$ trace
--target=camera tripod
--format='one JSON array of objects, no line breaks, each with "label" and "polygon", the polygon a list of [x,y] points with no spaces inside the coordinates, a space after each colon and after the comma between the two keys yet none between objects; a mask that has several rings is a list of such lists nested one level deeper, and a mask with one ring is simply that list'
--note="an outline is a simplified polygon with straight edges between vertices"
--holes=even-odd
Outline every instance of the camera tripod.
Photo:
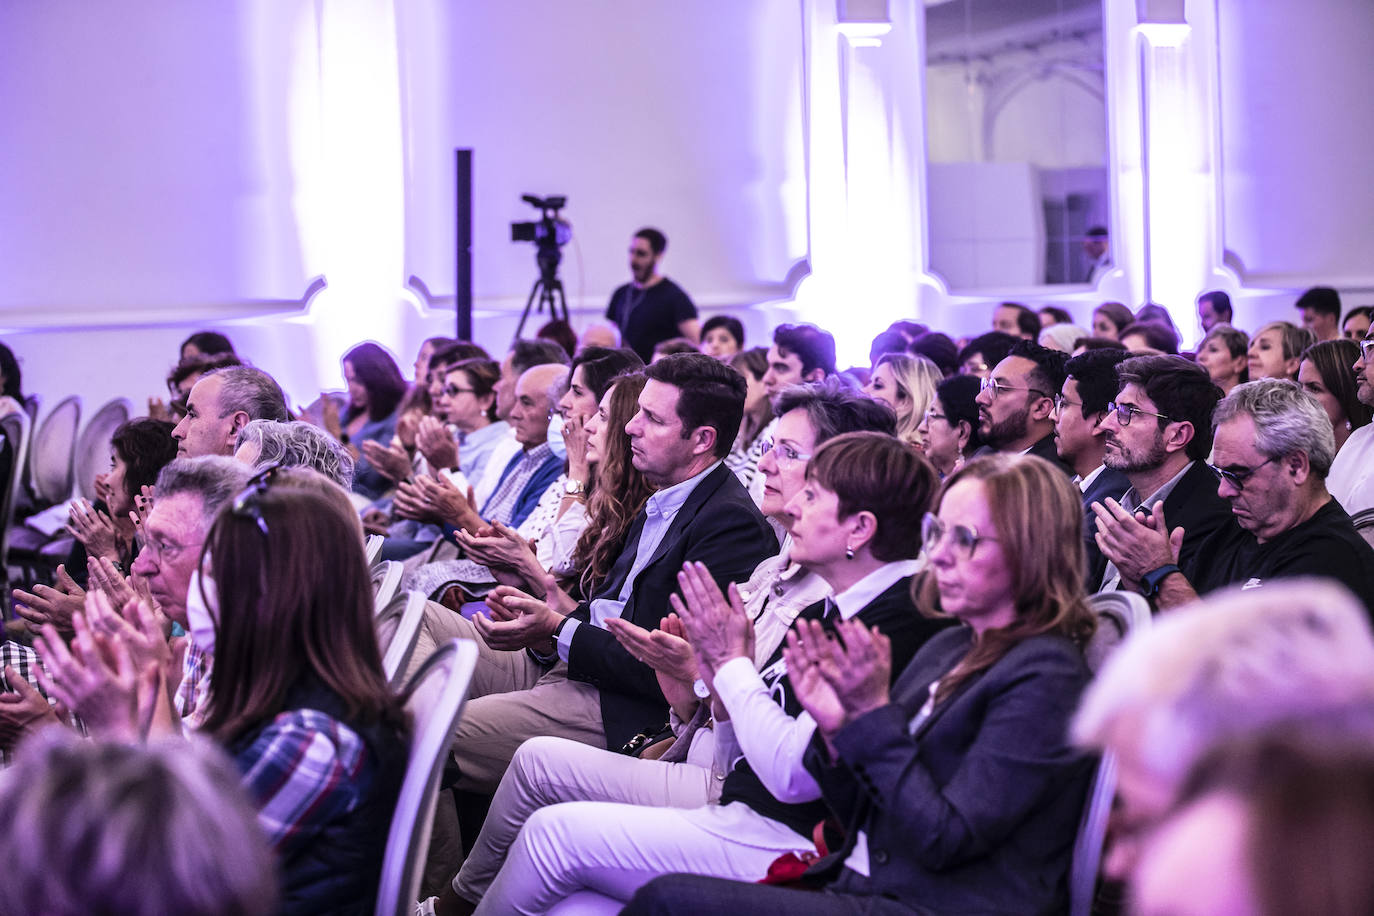
[{"label": "camera tripod", "polygon": [[562,255],[556,246],[549,249],[541,245],[537,253],[537,261],[541,274],[532,287],[523,310],[514,339],[520,339],[525,325],[533,308],[535,312],[542,312],[547,308],[551,320],[562,320],[569,324],[569,314],[564,287],[556,273]]}]

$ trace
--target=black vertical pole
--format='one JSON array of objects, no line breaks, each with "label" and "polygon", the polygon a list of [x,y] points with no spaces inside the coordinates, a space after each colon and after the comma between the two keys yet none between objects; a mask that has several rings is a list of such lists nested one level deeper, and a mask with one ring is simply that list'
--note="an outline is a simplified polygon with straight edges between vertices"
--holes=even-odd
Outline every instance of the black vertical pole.
[{"label": "black vertical pole", "polygon": [[472,262],[471,258],[472,236],[472,163],[473,151],[469,149],[457,149],[455,166],[456,178],[456,216],[455,289],[456,335],[459,340],[472,340]]}]

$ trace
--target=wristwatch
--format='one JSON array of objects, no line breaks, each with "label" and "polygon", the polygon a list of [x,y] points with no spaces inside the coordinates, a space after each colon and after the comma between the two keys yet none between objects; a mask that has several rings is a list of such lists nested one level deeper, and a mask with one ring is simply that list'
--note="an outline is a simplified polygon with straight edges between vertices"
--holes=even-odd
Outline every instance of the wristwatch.
[{"label": "wristwatch", "polygon": [[693,691],[695,696],[702,700],[708,699],[711,695],[708,687],[703,679],[697,678],[693,684]]},{"label": "wristwatch", "polygon": [[1157,596],[1163,581],[1169,576],[1175,573],[1181,573],[1180,567],[1173,564],[1167,564],[1143,574],[1141,581],[1144,595],[1148,598],[1153,598]]},{"label": "wristwatch", "polygon": [[585,495],[586,489],[584,484],[580,481],[569,478],[564,485],[564,495],[569,496],[579,497]]}]

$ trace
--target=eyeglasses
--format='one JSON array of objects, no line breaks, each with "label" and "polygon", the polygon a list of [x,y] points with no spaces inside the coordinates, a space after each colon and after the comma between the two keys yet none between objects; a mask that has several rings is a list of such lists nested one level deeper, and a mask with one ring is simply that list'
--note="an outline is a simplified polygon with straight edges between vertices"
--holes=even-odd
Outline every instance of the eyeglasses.
[{"label": "eyeglasses", "polygon": [[236,516],[253,520],[264,537],[268,536],[269,528],[262,514],[259,498],[268,488],[277,474],[284,467],[279,461],[266,466],[250,479],[246,487],[235,499],[231,507],[231,514]]},{"label": "eyeglasses", "polygon": [[1005,391],[1029,391],[1044,397],[1050,397],[1047,393],[1041,390],[1030,387],[1016,386],[1009,385],[995,378],[989,377],[981,380],[980,387],[981,391],[992,390],[994,399]]},{"label": "eyeglasses", "polygon": [[1362,357],[1367,363],[1374,359],[1374,337],[1368,337],[1358,342]]},{"label": "eyeglasses", "polygon": [[935,420],[944,420],[948,423],[948,415],[941,413],[939,413],[932,409],[927,411],[925,415],[925,420],[928,422]]},{"label": "eyeglasses", "polygon": [[1218,479],[1227,481],[1238,491],[1243,491],[1246,482],[1260,469],[1278,459],[1270,458],[1260,464],[1250,468],[1226,469],[1210,464],[1208,466]]},{"label": "eyeglasses", "polygon": [[1175,419],[1162,414],[1144,410],[1129,404],[1119,404],[1112,402],[1107,405],[1108,414],[1115,413],[1118,423],[1123,428],[1129,426],[1134,416],[1142,414],[1152,416],[1168,422],[1177,422]]},{"label": "eyeglasses", "polygon": [[452,384],[448,384],[443,388],[441,393],[446,396],[451,398],[463,393],[476,393],[474,388],[465,388]]},{"label": "eyeglasses", "polygon": [[1062,412],[1066,406],[1082,407],[1083,403],[1069,400],[1064,394],[1060,393],[1053,396],[1054,408],[1056,412]]},{"label": "eyeglasses", "polygon": [[934,514],[928,512],[923,517],[921,530],[923,547],[928,555],[933,554],[950,538],[955,554],[962,559],[968,560],[972,558],[978,544],[984,541],[998,541],[996,537],[979,535],[975,527],[963,525],[949,526]]},{"label": "eyeglasses", "polygon": [[148,558],[160,562],[173,562],[185,551],[189,549],[199,549],[204,541],[183,545],[163,541],[150,537],[146,537],[140,555],[147,554]]},{"label": "eyeglasses", "polygon": [[761,446],[761,456],[775,451],[775,461],[781,466],[787,465],[789,466],[801,461],[811,460],[812,455],[808,453],[801,453],[785,443],[776,443],[773,438],[763,439]]}]

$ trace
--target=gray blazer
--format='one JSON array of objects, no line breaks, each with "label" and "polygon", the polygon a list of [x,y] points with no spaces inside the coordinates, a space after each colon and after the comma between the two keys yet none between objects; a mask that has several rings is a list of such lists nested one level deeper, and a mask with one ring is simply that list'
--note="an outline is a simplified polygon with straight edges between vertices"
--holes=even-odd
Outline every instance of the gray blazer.
[{"label": "gray blazer", "polygon": [[[838,760],[832,764],[819,738],[808,752],[807,762],[847,836],[841,849],[816,864],[807,874],[840,893],[893,897],[923,912],[997,914],[1062,913],[1067,907],[1067,877],[1076,833],[1094,762],[1070,746],[1066,730],[1090,674],[1077,647],[1061,636],[1043,635],[1024,640],[984,673],[964,683],[911,734],[908,726],[929,695],[929,684],[948,672],[969,651],[971,630],[962,627],[938,634],[918,651],[893,688],[894,702],[857,719],[834,737]],[[860,830],[868,836],[869,878],[844,867]]]}]

